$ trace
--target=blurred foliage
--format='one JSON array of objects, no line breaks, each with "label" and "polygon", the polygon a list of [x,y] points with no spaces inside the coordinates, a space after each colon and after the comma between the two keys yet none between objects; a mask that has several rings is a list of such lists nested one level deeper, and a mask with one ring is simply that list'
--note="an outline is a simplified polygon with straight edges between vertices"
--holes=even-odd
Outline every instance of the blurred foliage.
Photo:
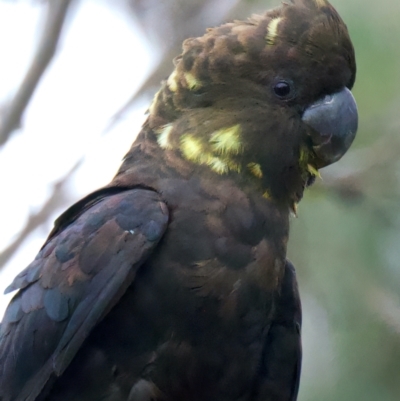
[{"label": "blurred foliage", "polygon": [[[391,0],[376,1],[346,0],[331,0],[348,26],[356,50],[358,73],[354,93],[358,103],[360,122],[358,134],[352,150],[336,165],[322,171],[322,175],[339,174],[342,180],[348,179],[349,188],[346,194],[333,190],[323,182],[308,191],[299,208],[299,218],[293,221],[289,250],[289,256],[297,268],[304,307],[304,361],[300,395],[300,401],[355,401],[394,401],[400,399],[400,249],[399,190],[400,117],[399,113],[400,29],[398,22],[400,14],[400,2]],[[321,358],[315,353],[328,353],[328,358]]]}]

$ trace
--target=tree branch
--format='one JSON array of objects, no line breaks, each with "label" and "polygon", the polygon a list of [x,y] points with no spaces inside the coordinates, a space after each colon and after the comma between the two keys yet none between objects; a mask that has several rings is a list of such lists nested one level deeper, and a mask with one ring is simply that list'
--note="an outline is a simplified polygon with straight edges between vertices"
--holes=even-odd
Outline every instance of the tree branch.
[{"label": "tree branch", "polygon": [[81,164],[79,160],[66,175],[58,181],[53,184],[52,192],[50,196],[38,212],[32,213],[27,220],[25,225],[11,244],[4,249],[0,254],[0,272],[7,263],[30,234],[37,228],[47,221],[54,212],[66,203],[68,196],[68,192],[66,188],[70,178]]},{"label": "tree branch", "polygon": [[38,46],[35,56],[19,88],[10,103],[6,108],[0,126],[0,147],[4,145],[10,137],[14,130],[20,126],[22,117],[25,110],[31,99],[40,80],[52,59],[56,51],[62,29],[67,13],[69,7],[74,0],[49,0],[47,3],[47,14],[41,39]]}]

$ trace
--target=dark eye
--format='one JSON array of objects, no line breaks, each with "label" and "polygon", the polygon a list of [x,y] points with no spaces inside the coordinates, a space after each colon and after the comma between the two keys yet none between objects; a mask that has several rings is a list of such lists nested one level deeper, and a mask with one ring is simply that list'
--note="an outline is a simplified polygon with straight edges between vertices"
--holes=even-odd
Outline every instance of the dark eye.
[{"label": "dark eye", "polygon": [[294,97],[294,91],[293,86],[290,82],[283,80],[279,80],[281,81],[276,82],[273,87],[273,90],[275,94],[278,98],[286,100],[290,99]]}]

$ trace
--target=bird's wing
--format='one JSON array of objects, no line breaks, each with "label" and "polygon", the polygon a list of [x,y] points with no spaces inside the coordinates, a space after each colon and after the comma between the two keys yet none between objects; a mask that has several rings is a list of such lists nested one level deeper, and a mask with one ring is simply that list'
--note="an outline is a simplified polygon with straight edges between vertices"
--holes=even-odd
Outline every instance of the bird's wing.
[{"label": "bird's wing", "polygon": [[156,192],[144,189],[116,190],[111,193],[99,193],[71,208],[58,221],[58,227],[53,232],[33,262],[15,278],[8,291],[20,289],[8,307],[1,326],[0,339],[0,400],[34,401],[51,377],[61,375],[73,358],[92,329],[117,302],[134,279],[137,270],[150,255],[163,235],[168,224],[168,209]]},{"label": "bird's wing", "polygon": [[255,395],[254,400],[272,401],[296,401],[298,393],[299,387],[301,368],[302,351],[301,344],[301,306],[296,279],[295,270],[291,262],[286,261],[285,272],[279,296],[275,308],[275,314],[268,333],[257,383],[255,389]]}]

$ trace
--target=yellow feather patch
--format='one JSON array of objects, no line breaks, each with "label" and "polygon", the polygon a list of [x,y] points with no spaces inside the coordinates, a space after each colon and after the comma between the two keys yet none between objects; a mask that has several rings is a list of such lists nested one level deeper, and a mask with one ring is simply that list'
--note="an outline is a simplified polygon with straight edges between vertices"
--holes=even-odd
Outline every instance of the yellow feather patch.
[{"label": "yellow feather patch", "polygon": [[219,158],[215,157],[212,157],[211,154],[207,162],[207,163],[211,168],[213,170],[219,174],[223,174],[228,172],[229,171],[229,167],[227,163]]},{"label": "yellow feather patch", "polygon": [[239,124],[228,128],[223,128],[219,130],[214,132],[211,136],[210,141],[212,145],[213,150],[221,154],[239,154],[242,148],[242,144],[240,140],[240,134],[241,128]]},{"label": "yellow feather patch", "polygon": [[271,200],[272,198],[269,192],[267,191],[265,191],[262,196],[262,197],[266,199]]},{"label": "yellow feather patch", "polygon": [[302,147],[300,150],[299,160],[300,164],[300,165],[304,167],[308,162],[309,156],[309,152],[306,148]]},{"label": "yellow feather patch", "polygon": [[207,165],[215,172],[219,174],[225,174],[231,171],[235,171],[240,172],[240,166],[236,163],[232,161],[227,158],[222,157],[218,157],[209,152],[205,152],[205,147],[203,143],[197,138],[190,134],[186,134],[182,136],[181,141],[180,147],[183,154],[185,158],[195,163],[200,164]]},{"label": "yellow feather patch", "polygon": [[[181,137],[180,144],[180,148],[185,158],[195,163],[209,166],[213,171],[219,174],[225,174],[231,171],[240,172],[242,167],[228,156],[228,154],[218,156],[208,150],[207,145],[193,135],[191,134],[186,134]],[[219,141],[222,141],[225,145],[224,150],[226,147],[226,134],[229,138],[232,133],[231,128],[227,130],[220,130],[214,133]],[[166,135],[169,135],[171,128],[165,125]],[[233,152],[237,152],[235,145],[233,148]],[[232,146],[227,148],[232,149]]]},{"label": "yellow feather patch", "polygon": [[325,0],[314,0],[318,8],[321,8],[327,5],[327,4]]},{"label": "yellow feather patch", "polygon": [[307,167],[308,170],[313,176],[317,176],[315,177],[321,178],[321,174],[319,172],[315,167],[310,164],[308,164]]},{"label": "yellow feather patch", "polygon": [[216,157],[210,154],[206,155],[207,159],[207,163],[211,168],[213,170],[219,174],[224,174],[230,172],[228,171],[232,171],[239,172],[240,174],[241,169],[240,165],[228,159]]},{"label": "yellow feather patch", "polygon": [[275,39],[277,36],[278,27],[279,23],[284,19],[281,17],[276,18],[272,19],[267,28],[267,33],[265,38],[268,45],[274,45],[275,41]]},{"label": "yellow feather patch", "polygon": [[252,175],[253,175],[258,178],[262,178],[263,176],[262,170],[260,165],[256,163],[249,163],[247,166],[249,169]]},{"label": "yellow feather patch", "polygon": [[184,74],[184,77],[188,86],[189,89],[191,90],[195,90],[201,88],[202,85],[200,81],[196,79],[196,78],[192,73],[188,72]]},{"label": "yellow feather patch", "polygon": [[293,215],[293,216],[297,218],[298,216],[298,204],[294,202],[293,203],[290,208],[291,212]]},{"label": "yellow feather patch", "polygon": [[157,102],[160,91],[161,90],[157,91],[153,98],[152,102],[148,110],[148,113],[151,114],[155,111],[155,107]]},{"label": "yellow feather patch", "polygon": [[167,81],[168,88],[173,92],[176,92],[178,88],[177,78],[178,78],[176,69],[174,70],[169,77]]},{"label": "yellow feather patch", "polygon": [[203,145],[200,140],[196,138],[189,134],[186,134],[181,137],[181,143],[180,147],[183,154],[188,160],[194,161],[198,162],[204,155]]},{"label": "yellow feather patch", "polygon": [[173,128],[173,124],[169,124],[165,125],[160,129],[155,132],[159,135],[157,141],[161,148],[167,149],[171,149],[172,147],[171,143],[170,142],[170,134]]},{"label": "yellow feather patch", "polygon": [[241,171],[241,165],[237,163],[232,160],[228,159],[223,160],[226,162],[229,168],[229,170],[234,171],[240,173]]}]

